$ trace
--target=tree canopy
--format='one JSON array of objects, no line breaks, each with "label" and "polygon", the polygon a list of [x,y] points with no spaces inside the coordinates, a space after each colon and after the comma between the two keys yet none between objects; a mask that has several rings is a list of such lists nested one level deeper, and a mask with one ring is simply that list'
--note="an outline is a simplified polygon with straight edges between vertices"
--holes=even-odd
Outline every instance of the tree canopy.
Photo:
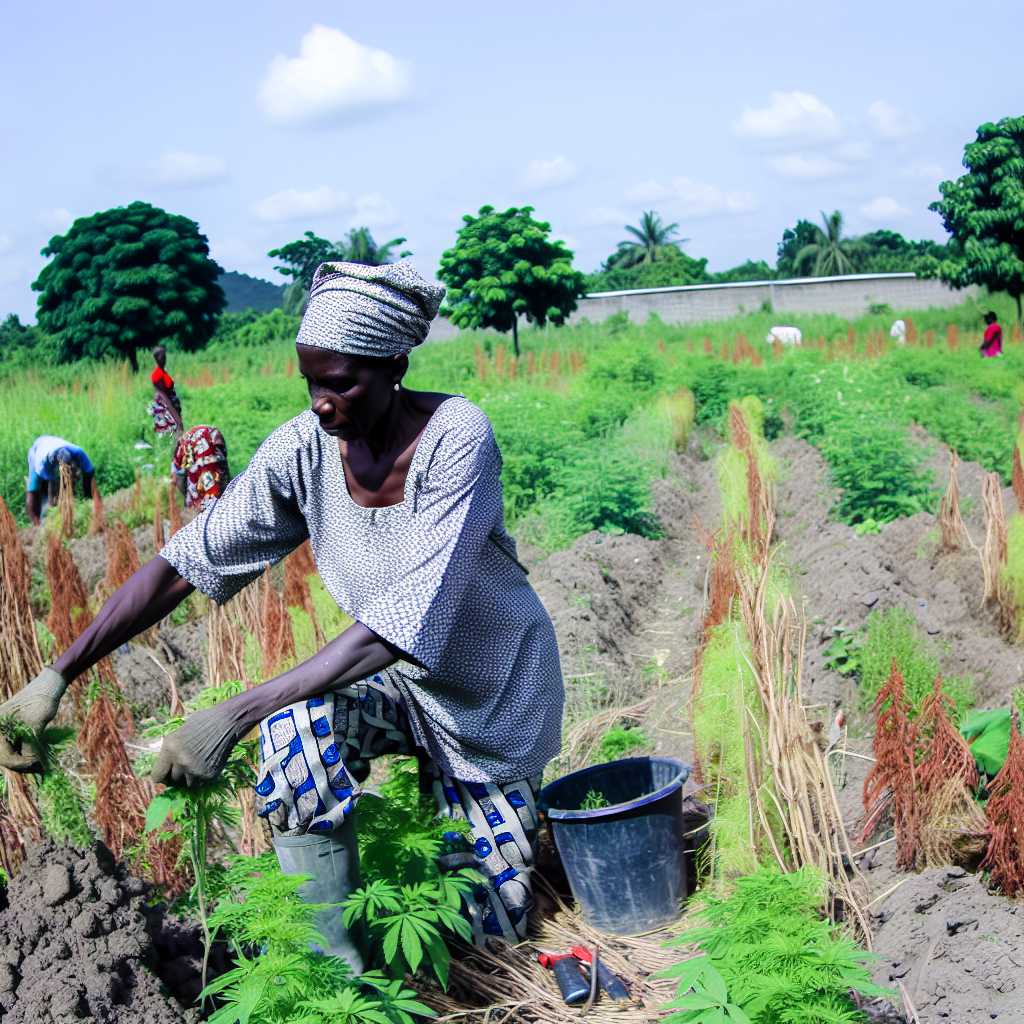
[{"label": "tree canopy", "polygon": [[133,369],[138,369],[137,352],[162,343],[190,350],[202,347],[211,338],[226,299],[216,280],[221,270],[209,256],[207,240],[194,221],[140,201],[77,219],[66,234],[54,236],[41,253],[51,259],[31,286],[39,292],[37,324],[56,341],[59,360],[66,362],[84,357],[102,358],[116,353],[128,357]]},{"label": "tree canopy", "polygon": [[672,246],[663,251],[657,260],[652,262],[640,262],[628,267],[610,266],[606,263],[604,269],[587,277],[586,292],[612,291],[704,283],[712,280],[707,271],[708,258],[694,258]]},{"label": "tree canopy", "polygon": [[396,255],[394,250],[406,242],[406,237],[398,237],[380,245],[376,242],[369,228],[359,227],[350,230],[344,239],[333,242],[307,230],[302,238],[269,251],[268,256],[281,261],[274,269],[285,276],[292,278],[292,283],[284,289],[283,306],[288,313],[302,313],[317,266],[325,262],[351,262],[374,266],[389,263],[412,254],[406,249]]},{"label": "tree canopy", "polygon": [[680,252],[680,247],[690,240],[677,238],[678,230],[678,223],[664,224],[659,215],[653,211],[643,211],[638,226],[626,225],[625,230],[632,238],[619,242],[616,250],[605,263],[605,270],[624,269],[665,259],[671,259]]},{"label": "tree canopy", "polygon": [[808,273],[818,276],[843,275],[854,272],[854,245],[853,240],[843,235],[844,222],[842,213],[837,210],[829,214],[821,213],[822,226],[812,225],[813,231],[811,239],[797,252],[794,262],[796,273]]},{"label": "tree canopy", "polygon": [[465,215],[454,246],[442,253],[439,276],[448,289],[443,312],[456,325],[463,328],[490,327],[505,332],[512,330],[515,352],[519,355],[518,316],[525,316],[530,322],[542,325],[549,321],[560,326],[576,307],[578,298],[584,291],[584,275],[571,267],[573,254],[561,241],[550,238],[550,223],[534,219],[532,206],[515,207],[499,212],[485,204],[476,215]]},{"label": "tree canopy", "polygon": [[930,209],[939,213],[952,239],[950,250],[936,268],[937,275],[956,288],[977,283],[993,291],[1005,292],[1015,299],[1019,320],[1024,289],[1024,117],[1007,117],[995,123],[985,123],[978,128],[976,140],[965,146],[963,161],[967,173],[955,180],[942,182],[938,187],[942,198],[930,205]]}]

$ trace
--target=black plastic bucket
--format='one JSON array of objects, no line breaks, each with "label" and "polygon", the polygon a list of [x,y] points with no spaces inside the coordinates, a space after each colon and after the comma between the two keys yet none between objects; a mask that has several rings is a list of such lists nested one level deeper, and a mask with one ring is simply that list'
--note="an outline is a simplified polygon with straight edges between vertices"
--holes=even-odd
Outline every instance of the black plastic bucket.
[{"label": "black plastic bucket", "polygon": [[[691,768],[677,759],[662,757],[636,757],[590,767],[564,776],[544,787],[540,796],[573,893],[587,922],[599,930],[626,935],[650,931],[676,919],[686,895],[686,871],[683,853],[683,812],[682,789]],[[593,810],[580,809],[589,791],[599,792],[609,805]]]}]

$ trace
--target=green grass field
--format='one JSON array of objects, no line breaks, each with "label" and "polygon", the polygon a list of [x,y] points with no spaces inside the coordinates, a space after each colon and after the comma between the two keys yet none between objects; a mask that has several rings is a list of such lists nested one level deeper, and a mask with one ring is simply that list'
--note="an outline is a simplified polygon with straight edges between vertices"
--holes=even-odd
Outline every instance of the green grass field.
[{"label": "green grass field", "polygon": [[[1009,340],[1003,360],[980,360],[976,350],[982,313],[991,303],[1010,324],[1010,303],[984,299],[950,309],[911,312],[917,343],[901,349],[888,342],[888,328],[898,311],[848,321],[834,316],[793,317],[804,333],[805,347],[774,356],[763,340],[771,324],[790,319],[784,314],[761,312],[712,324],[670,327],[654,319],[640,326],[615,318],[602,324],[522,332],[523,357],[514,363],[507,339],[491,332],[468,332],[452,341],[429,343],[413,354],[410,387],[461,393],[481,405],[492,419],[504,456],[508,516],[547,547],[560,546],[590,527],[653,532],[646,505],[649,480],[664,472],[672,437],[652,398],[685,386],[695,391],[698,422],[716,423],[731,398],[752,392],[765,402],[768,436],[780,428],[783,407],[795,414],[794,429],[822,448],[844,486],[868,463],[896,459],[897,479],[886,479],[885,489],[907,490],[909,502],[927,503],[927,487],[913,485],[913,454],[903,428],[912,420],[1008,478],[1010,449],[1005,440],[1018,412],[1017,387],[1024,376],[1024,347]],[[151,391],[147,374],[131,375],[126,364],[81,363],[16,372],[0,378],[0,494],[21,517],[28,446],[39,433],[55,433],[83,446],[93,459],[103,493],[129,486],[137,472],[164,473],[169,454],[168,446],[137,450],[137,442],[156,443],[146,409]],[[197,354],[171,353],[170,366],[182,397],[186,423],[213,423],[226,434],[233,472],[241,471],[264,436],[305,407],[306,396],[292,350],[296,321],[274,312],[238,334],[242,344],[218,343]],[[851,522],[900,514],[907,507],[864,506],[865,496],[856,494],[843,514]]]}]

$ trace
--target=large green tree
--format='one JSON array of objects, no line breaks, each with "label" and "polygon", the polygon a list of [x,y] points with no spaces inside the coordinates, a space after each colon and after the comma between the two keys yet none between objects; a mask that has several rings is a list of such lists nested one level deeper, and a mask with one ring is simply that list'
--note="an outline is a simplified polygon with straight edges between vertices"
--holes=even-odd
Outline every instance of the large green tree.
[{"label": "large green tree", "polygon": [[439,276],[448,288],[443,314],[461,328],[491,327],[503,332],[512,331],[515,354],[519,356],[518,317],[523,316],[540,326],[549,321],[560,326],[574,309],[585,285],[584,275],[572,267],[573,254],[561,241],[550,238],[550,224],[533,218],[533,206],[513,207],[500,212],[487,204],[475,215],[465,215],[454,246],[442,253]]},{"label": "large green tree", "polygon": [[794,268],[797,273],[809,273],[815,276],[827,276],[848,274],[854,272],[855,242],[843,235],[843,215],[837,210],[829,214],[821,213],[822,226],[813,225],[814,233],[811,240],[797,252],[794,262]]},{"label": "large green tree", "polygon": [[951,250],[937,267],[937,275],[955,287],[979,284],[993,291],[1005,292],[1014,298],[1020,320],[1024,290],[1024,117],[1007,117],[995,123],[985,123],[978,128],[976,140],[965,146],[963,161],[967,173],[955,180],[943,182],[938,186],[942,199],[931,204],[930,209],[939,213],[952,239]]},{"label": "large green tree", "polygon": [[77,219],[66,234],[52,237],[41,254],[51,259],[31,287],[40,292],[37,317],[40,328],[56,340],[60,361],[123,355],[137,371],[137,350],[168,343],[190,350],[202,347],[211,338],[226,300],[217,280],[221,268],[209,257],[207,240],[194,221],[140,201]]},{"label": "large green tree", "polygon": [[[287,312],[302,313],[316,269],[321,263],[334,261],[351,262],[374,266],[393,262],[396,258],[395,249],[406,242],[406,237],[398,237],[380,245],[376,242],[369,228],[359,227],[350,230],[344,239],[333,242],[307,230],[302,238],[269,251],[267,255],[281,261],[274,269],[285,276],[292,278],[292,282],[285,290],[282,304]],[[397,254],[398,259],[411,254],[407,249]]]},{"label": "large green tree", "polygon": [[781,278],[797,276],[797,255],[808,245],[816,240],[819,229],[811,221],[800,218],[793,228],[787,228],[784,232],[782,238],[777,247],[776,266],[777,275]]},{"label": "large green tree", "polygon": [[678,238],[678,224],[674,222],[666,225],[655,211],[643,211],[638,225],[626,225],[625,230],[631,237],[619,243],[615,253],[606,261],[604,269],[624,269],[642,264],[652,263],[662,259],[671,259],[689,239]]}]

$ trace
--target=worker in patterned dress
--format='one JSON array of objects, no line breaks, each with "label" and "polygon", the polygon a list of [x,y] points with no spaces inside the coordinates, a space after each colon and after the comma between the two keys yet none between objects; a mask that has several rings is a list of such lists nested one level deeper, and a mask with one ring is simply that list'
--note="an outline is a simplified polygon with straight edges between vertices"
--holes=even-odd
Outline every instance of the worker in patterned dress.
[{"label": "worker in patterned dress", "polygon": [[[52,717],[69,682],[117,646],[165,616],[195,588],[223,603],[308,539],[324,586],[355,621],[313,657],[270,681],[190,717],[164,740],[153,775],[158,782],[188,785],[217,777],[234,745],[258,723],[262,758],[257,787],[259,813],[270,823],[283,870],[312,876],[304,892],[315,901],[337,903],[357,884],[357,856],[352,815],[374,756],[406,751],[419,757],[423,785],[435,795],[440,814],[468,819],[472,840],[466,851],[486,880],[466,909],[478,942],[490,934],[514,941],[525,937],[537,825],[536,798],[543,768],[560,749],[563,685],[554,630],[504,527],[500,453],[487,417],[476,405],[457,395],[412,390],[403,385],[411,350],[424,340],[444,292],[404,262],[377,267],[346,263],[325,263],[317,269],[297,338],[298,364],[309,388],[310,408],[274,431],[218,500],[184,528],[106,604],[79,641],[0,710],[40,730]],[[361,970],[362,959],[336,910],[317,920],[333,951]],[[36,763],[32,749],[0,739],[0,764],[19,769]]]},{"label": "worker in patterned dress", "polygon": [[171,466],[173,477],[185,500],[186,508],[200,511],[219,498],[230,480],[230,473],[226,443],[220,430],[213,426],[199,425],[183,432],[178,438]]}]

